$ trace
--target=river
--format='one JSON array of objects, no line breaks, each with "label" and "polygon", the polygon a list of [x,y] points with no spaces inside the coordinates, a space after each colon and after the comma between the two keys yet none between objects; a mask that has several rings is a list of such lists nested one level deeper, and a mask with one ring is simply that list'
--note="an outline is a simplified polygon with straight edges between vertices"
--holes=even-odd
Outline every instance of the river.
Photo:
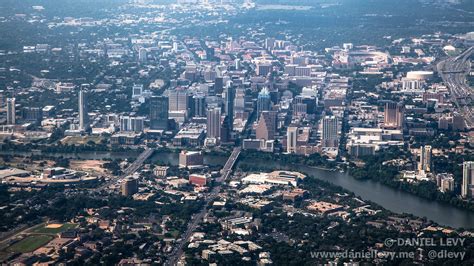
[{"label": "river", "polygon": [[[456,228],[472,228],[474,225],[474,212],[472,212],[454,207],[447,204],[434,201],[430,201],[396,189],[386,186],[374,181],[368,180],[358,180],[345,173],[335,172],[318,169],[306,166],[287,165],[283,166],[274,161],[246,160],[244,157],[239,161],[248,164],[264,164],[266,168],[281,169],[299,171],[339,186],[351,191],[365,200],[371,201],[393,212],[400,213],[407,213],[426,218],[442,225],[450,226]],[[77,159],[124,159],[138,157],[138,152],[84,152],[75,154],[69,153],[44,154],[44,155],[57,157],[62,156],[66,158]],[[178,153],[164,153],[160,152],[153,155],[151,161],[174,165],[178,165]],[[208,165],[224,165],[228,158],[218,155],[206,155],[203,162]],[[6,154],[23,156],[27,156],[33,154],[30,152],[24,152],[2,151],[0,154]]]},{"label": "river", "polygon": [[[349,174],[312,168],[307,166],[282,166],[276,162],[271,162],[265,161],[266,166],[288,170],[300,171],[319,179],[326,181],[351,191],[365,200],[371,201],[395,213],[407,213],[426,218],[442,225],[450,226],[456,228],[470,228],[474,227],[474,212],[458,208],[445,203],[428,200],[397,189],[392,188],[375,181],[369,180],[359,180],[352,177]],[[253,159],[251,163],[259,163]],[[243,161],[248,164],[250,163],[244,159]]]}]

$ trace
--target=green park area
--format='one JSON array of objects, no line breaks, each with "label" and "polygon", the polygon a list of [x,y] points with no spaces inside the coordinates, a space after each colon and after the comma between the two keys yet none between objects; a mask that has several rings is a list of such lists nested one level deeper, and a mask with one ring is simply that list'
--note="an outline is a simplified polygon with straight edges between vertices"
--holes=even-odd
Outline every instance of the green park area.
[{"label": "green park area", "polygon": [[52,236],[44,235],[31,235],[17,242],[8,248],[8,251],[22,253],[31,252],[39,248],[47,243],[53,239],[53,237]]},{"label": "green park area", "polygon": [[62,144],[73,145],[84,145],[90,142],[92,142],[96,144],[100,144],[102,139],[104,139],[100,136],[67,136],[61,140]]}]

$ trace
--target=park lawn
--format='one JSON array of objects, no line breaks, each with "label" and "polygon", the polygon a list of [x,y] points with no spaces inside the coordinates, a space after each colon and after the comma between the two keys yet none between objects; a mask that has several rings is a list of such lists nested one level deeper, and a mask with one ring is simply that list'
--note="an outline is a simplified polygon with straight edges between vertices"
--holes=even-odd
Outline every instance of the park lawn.
[{"label": "park lawn", "polygon": [[164,234],[158,234],[157,237],[161,240],[168,238],[178,238],[180,234],[181,233],[177,230],[172,230],[168,232],[170,234],[168,235],[167,233],[166,237]]},{"label": "park lawn", "polygon": [[100,144],[100,143],[103,138],[104,137],[98,136],[68,136],[64,138],[61,141],[62,144],[75,145],[84,145],[88,143],[90,141],[94,142],[96,144]]},{"label": "park lawn", "polygon": [[46,235],[31,235],[10,246],[7,250],[14,252],[18,252],[22,253],[31,252],[41,247],[53,239],[54,237]]},{"label": "park lawn", "polygon": [[179,237],[180,233],[178,230],[172,230],[171,232],[170,230],[170,235],[171,233],[172,237],[176,238]]},{"label": "park lawn", "polygon": [[63,232],[77,227],[77,224],[70,223],[66,223],[61,226],[62,227],[54,228],[47,228],[46,225],[38,228],[33,231],[34,233],[49,234],[55,234]]}]

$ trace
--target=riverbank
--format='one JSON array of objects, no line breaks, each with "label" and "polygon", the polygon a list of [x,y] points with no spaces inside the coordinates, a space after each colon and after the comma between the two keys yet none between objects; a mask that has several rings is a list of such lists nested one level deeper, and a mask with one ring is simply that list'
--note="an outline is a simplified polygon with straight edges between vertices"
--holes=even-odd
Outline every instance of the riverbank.
[{"label": "riverbank", "polygon": [[[400,171],[399,166],[383,162],[385,162],[400,158],[400,152],[395,150],[387,150],[383,156],[371,156],[364,158],[364,165],[358,166],[351,164],[349,168],[349,172],[352,177],[362,180],[373,180],[382,184],[417,196],[429,200],[445,203],[455,207],[464,209],[469,211],[474,212],[474,202],[470,201],[464,200],[459,197],[460,193],[460,186],[455,186],[452,191],[441,192],[434,180],[409,183],[399,179]],[[462,180],[461,166],[457,169],[439,169],[438,173],[443,172],[454,173],[455,184],[460,184]],[[462,161],[452,161],[456,165],[462,164]],[[467,161],[471,158],[465,158]],[[434,163],[434,168],[436,168],[436,164]],[[410,155],[405,155],[403,156],[407,157]],[[463,157],[458,159],[463,160]]]},{"label": "riverbank", "polygon": [[431,220],[441,225],[449,226],[455,228],[471,228],[474,224],[474,212],[464,209],[456,207],[446,203],[428,200],[407,192],[383,184],[373,180],[362,180],[354,178],[348,172],[342,173],[338,171],[329,171],[315,168],[311,166],[289,163],[291,164],[283,164],[277,161],[241,157],[237,166],[244,171],[268,171],[277,169],[298,171],[341,187],[354,193],[364,199],[375,203],[390,211],[397,213],[406,213]]},{"label": "riverbank", "polygon": [[[381,160],[376,162],[366,162],[364,166],[360,167],[353,164],[347,169],[345,164],[340,170],[348,170],[351,177],[360,180],[373,180],[391,188],[406,192],[424,199],[431,200],[450,205],[454,207],[474,212],[474,203],[463,200],[456,196],[460,193],[449,192],[443,193],[439,191],[437,186],[434,182],[426,181],[413,184],[400,181],[396,178],[399,173],[397,167],[382,164]],[[270,161],[277,161],[284,164],[304,165],[311,168],[332,171],[337,171],[340,165],[333,161],[328,161],[326,157],[316,154],[305,157],[305,156],[282,154],[276,154],[252,151],[247,151],[242,155],[247,157],[257,159],[264,158]]]},{"label": "riverbank", "polygon": [[[249,171],[272,170],[278,169],[300,171],[319,179],[334,184],[354,193],[364,199],[375,203],[390,211],[397,213],[408,213],[420,217],[424,217],[439,224],[457,228],[468,228],[474,226],[474,213],[469,211],[454,207],[448,204],[429,200],[411,194],[382,184],[373,180],[359,180],[353,177],[348,172],[342,173],[338,171],[329,171],[318,166],[306,165],[302,165],[263,158],[246,157],[243,153],[237,163],[237,167],[243,168],[247,165]],[[83,153],[57,154],[46,154],[49,156],[59,156],[67,155],[72,159],[101,159],[106,158],[113,159],[117,158],[124,159],[137,157],[139,153],[91,152]],[[172,165],[178,165],[179,158],[179,154],[175,152],[156,152],[149,160],[153,163],[160,163]],[[204,155],[204,163],[210,165],[224,165],[227,159],[224,155]],[[31,153],[13,151],[9,151],[8,155],[27,156]],[[4,150],[0,155],[5,154]]]}]

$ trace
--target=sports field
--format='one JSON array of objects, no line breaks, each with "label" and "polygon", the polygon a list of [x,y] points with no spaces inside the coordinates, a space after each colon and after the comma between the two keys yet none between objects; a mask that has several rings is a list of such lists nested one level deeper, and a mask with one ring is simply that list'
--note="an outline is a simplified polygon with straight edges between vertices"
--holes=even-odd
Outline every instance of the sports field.
[{"label": "sports field", "polygon": [[33,233],[48,234],[55,234],[63,232],[69,230],[67,229],[72,229],[76,227],[78,225],[71,223],[67,223],[63,224],[50,224],[43,226],[45,227],[40,227],[34,230]]},{"label": "sports field", "polygon": [[13,252],[18,252],[22,253],[31,252],[39,248],[47,243],[53,239],[53,237],[52,236],[44,235],[32,235],[23,239],[9,247],[8,248],[7,250]]}]

